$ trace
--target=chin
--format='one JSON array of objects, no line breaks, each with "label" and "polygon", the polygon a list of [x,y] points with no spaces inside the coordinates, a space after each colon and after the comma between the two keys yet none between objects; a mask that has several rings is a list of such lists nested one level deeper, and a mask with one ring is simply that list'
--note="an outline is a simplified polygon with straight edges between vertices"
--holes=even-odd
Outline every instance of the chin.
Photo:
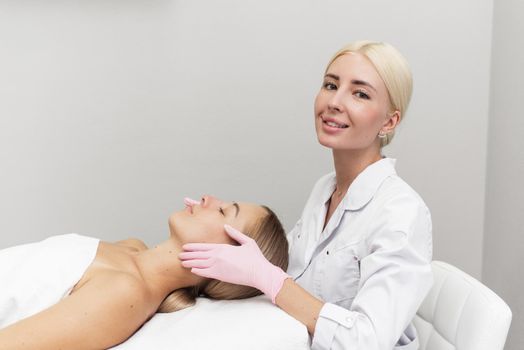
[{"label": "chin", "polygon": [[320,145],[332,149],[337,149],[341,147],[339,146],[337,141],[326,135],[321,134],[317,134],[317,139]]}]

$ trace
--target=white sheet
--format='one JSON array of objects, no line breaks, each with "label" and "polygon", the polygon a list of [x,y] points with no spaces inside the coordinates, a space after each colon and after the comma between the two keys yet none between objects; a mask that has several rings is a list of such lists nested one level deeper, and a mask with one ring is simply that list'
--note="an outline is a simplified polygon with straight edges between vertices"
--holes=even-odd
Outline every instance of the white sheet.
[{"label": "white sheet", "polygon": [[76,234],[67,234],[63,235],[53,236],[39,242],[25,244],[0,250],[0,328],[4,328],[17,321],[37,313],[55,304],[68,294],[84,273],[95,257],[99,242],[98,239]]},{"label": "white sheet", "polygon": [[220,301],[198,298],[195,306],[177,312],[165,314],[157,314],[136,333],[124,343],[111,349],[118,350],[142,350],[146,349],[163,350],[233,350],[237,349],[262,350],[310,350],[310,342],[306,327],[274,305],[264,295],[250,299],[227,301]]}]

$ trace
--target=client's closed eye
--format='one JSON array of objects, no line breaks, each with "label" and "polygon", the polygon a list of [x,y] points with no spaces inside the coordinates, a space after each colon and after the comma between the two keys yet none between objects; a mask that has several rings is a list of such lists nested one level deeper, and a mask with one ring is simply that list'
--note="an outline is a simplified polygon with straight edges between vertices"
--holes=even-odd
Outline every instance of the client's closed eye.
[{"label": "client's closed eye", "polygon": [[222,208],[220,207],[219,206],[219,211],[225,218],[225,214]]}]

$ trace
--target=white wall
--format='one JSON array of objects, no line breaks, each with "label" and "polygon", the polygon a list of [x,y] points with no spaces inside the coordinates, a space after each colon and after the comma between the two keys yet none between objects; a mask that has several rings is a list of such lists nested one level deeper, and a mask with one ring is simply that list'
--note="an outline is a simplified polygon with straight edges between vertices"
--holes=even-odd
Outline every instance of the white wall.
[{"label": "white wall", "polygon": [[422,2],[418,0],[357,2],[342,1],[160,1],[17,1],[0,1],[0,247],[42,238],[48,235],[74,231],[112,240],[138,235],[151,244],[164,238],[167,232],[166,220],[170,212],[181,207],[181,197],[212,193],[228,199],[260,201],[275,208],[289,229],[299,216],[314,180],[331,169],[330,154],[316,143],[311,109],[326,61],[344,43],[363,38],[388,41],[399,48],[412,64],[416,86],[410,109],[393,145],[384,152],[398,159],[398,171],[424,198],[434,214],[434,258],[446,260],[478,277],[481,271],[488,111],[492,0]]},{"label": "white wall", "polygon": [[524,122],[522,110],[522,101],[524,101],[524,71],[522,67],[524,60],[524,42],[522,38],[524,27],[522,20],[524,13],[524,4],[521,0],[495,1],[494,8],[493,48],[492,53],[490,116],[489,128],[485,232],[483,271],[483,281],[508,303],[513,312],[513,319],[505,350],[524,350],[524,283],[522,269],[524,265],[524,230],[522,224],[524,193]]}]

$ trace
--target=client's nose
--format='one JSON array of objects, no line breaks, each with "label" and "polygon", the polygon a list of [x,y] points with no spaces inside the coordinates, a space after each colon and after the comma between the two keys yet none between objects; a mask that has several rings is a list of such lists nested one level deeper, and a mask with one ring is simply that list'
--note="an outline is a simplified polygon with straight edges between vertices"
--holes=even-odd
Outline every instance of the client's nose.
[{"label": "client's nose", "polygon": [[201,205],[202,207],[206,208],[219,202],[218,199],[212,196],[208,195],[204,195],[202,198]]}]

